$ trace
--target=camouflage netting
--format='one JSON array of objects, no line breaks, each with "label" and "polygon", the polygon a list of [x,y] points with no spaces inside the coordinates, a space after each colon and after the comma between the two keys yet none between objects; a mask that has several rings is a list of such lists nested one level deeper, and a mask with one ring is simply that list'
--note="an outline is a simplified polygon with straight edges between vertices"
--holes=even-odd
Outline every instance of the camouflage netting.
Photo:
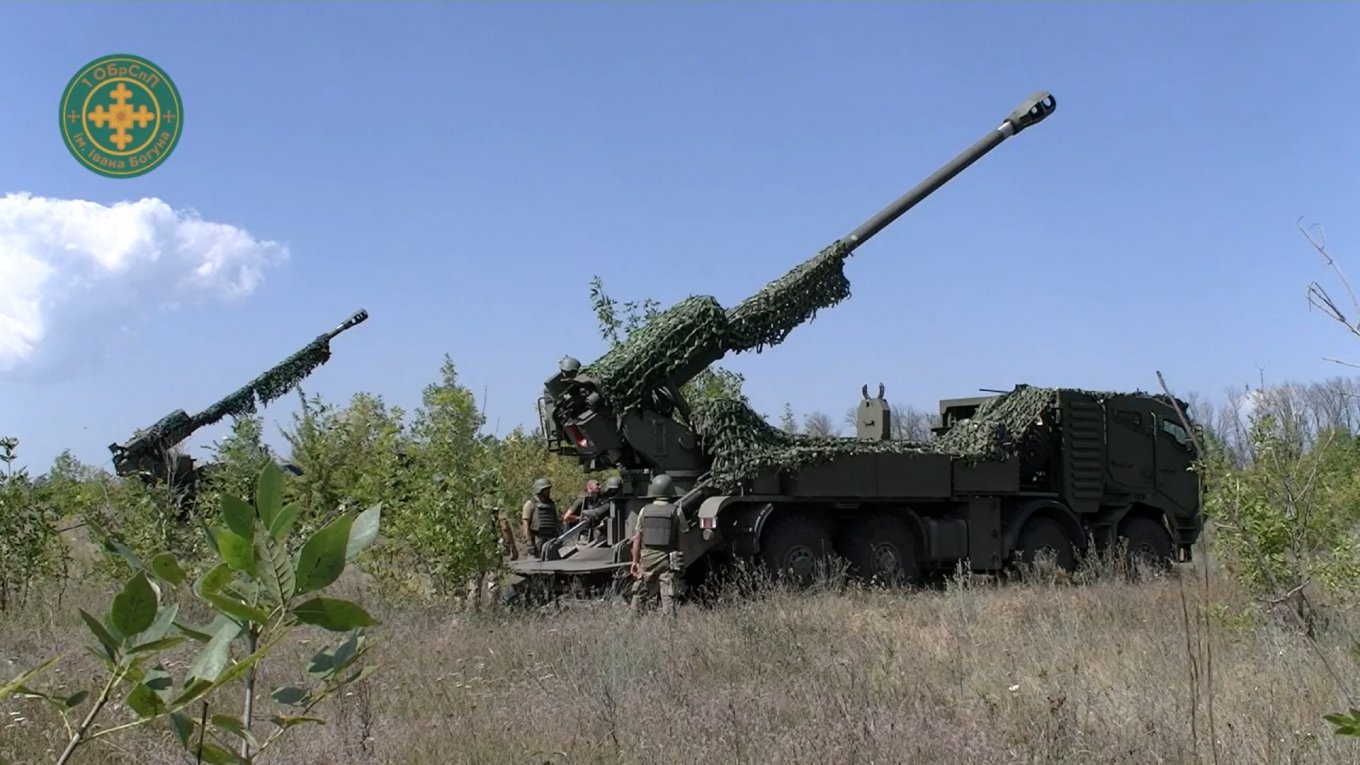
[{"label": "camouflage netting", "polygon": [[655,318],[581,373],[599,381],[617,412],[645,405],[646,394],[672,380],[691,375],[728,353],[762,349],[781,343],[794,328],[812,319],[818,310],[835,305],[850,296],[849,283],[842,270],[850,249],[838,241],[803,263],[727,312],[710,296],[691,296]]},{"label": "camouflage netting", "polygon": [[319,338],[230,395],[208,407],[193,418],[196,427],[210,425],[229,415],[235,417],[256,412],[257,404],[262,406],[278,398],[295,386],[330,358],[331,353],[328,340]]},{"label": "camouflage netting", "polygon": [[713,297],[693,296],[677,304],[629,335],[627,339],[581,372],[599,381],[616,410],[623,411],[642,405],[648,392],[662,386],[704,355],[719,353],[726,346],[727,322],[722,308]]},{"label": "camouflage netting", "polygon": [[814,318],[818,310],[836,305],[850,296],[850,284],[844,273],[844,263],[850,252],[847,246],[838,241],[780,278],[770,283],[727,313],[729,346],[734,351],[760,350],[781,343],[794,328]]},{"label": "camouflage netting", "polygon": [[1071,390],[1103,400],[1118,393],[1023,386],[984,403],[970,419],[959,423],[937,440],[922,443],[902,440],[864,441],[852,438],[793,435],[773,427],[740,400],[717,400],[695,404],[691,423],[713,459],[710,482],[721,491],[732,491],[767,468],[789,470],[851,454],[884,453],[939,453],[971,461],[1019,459],[1025,471],[1041,467],[1051,452],[1050,443],[1059,390]]},{"label": "camouflage netting", "polygon": [[859,453],[933,452],[931,445],[899,440],[871,442],[850,438],[805,436],[787,433],[772,426],[742,401],[731,399],[716,399],[694,403],[691,423],[712,459],[709,482],[722,491],[732,491],[765,468],[792,469],[802,465],[830,460],[842,455]]},{"label": "camouflage netting", "polygon": [[[850,284],[843,270],[850,248],[838,240],[727,312],[710,296],[691,296],[654,319],[581,373],[596,380],[618,414],[647,404],[648,393],[671,382],[681,384],[728,352],[760,351],[783,342],[794,328],[813,319],[819,310],[836,305],[850,296]],[[971,420],[960,424],[940,439],[926,443],[899,441],[861,441],[855,438],[798,436],[775,429],[741,400],[692,402],[691,424],[714,460],[709,477],[721,490],[732,490],[767,467],[789,469],[849,454],[927,452],[975,460],[1018,458],[1026,468],[1042,464],[1048,455],[1057,389],[1024,387],[984,404]]]}]

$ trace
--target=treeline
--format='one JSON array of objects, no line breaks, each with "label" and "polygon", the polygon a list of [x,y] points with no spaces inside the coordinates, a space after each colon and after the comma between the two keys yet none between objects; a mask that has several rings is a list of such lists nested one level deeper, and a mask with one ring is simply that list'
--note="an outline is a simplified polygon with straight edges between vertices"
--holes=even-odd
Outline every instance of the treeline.
[{"label": "treeline", "polygon": [[[516,514],[536,477],[550,476],[560,506],[572,502],[588,477],[574,461],[547,454],[539,428],[519,428],[501,439],[484,433],[485,419],[476,395],[460,382],[454,362],[446,357],[436,380],[427,386],[414,412],[388,405],[379,394],[359,393],[343,404],[297,392],[302,406],[283,430],[288,454],[274,455],[264,444],[262,419],[254,415],[236,420],[229,436],[216,444],[204,485],[190,508],[178,508],[167,487],[117,477],[64,454],[40,477],[12,468],[17,441],[0,441],[0,459],[6,466],[0,485],[0,609],[22,596],[33,580],[67,574],[72,560],[57,533],[81,525],[99,540],[113,538],[143,556],[167,550],[188,563],[204,558],[202,520],[217,517],[221,495],[247,496],[266,460],[295,465],[301,472],[286,479],[286,500],[307,509],[297,522],[301,534],[311,533],[342,513],[383,507],[382,537],[359,564],[381,585],[397,592],[442,596],[456,595],[470,575],[498,565],[496,519],[503,516],[517,530]],[[1286,592],[1314,583],[1330,591],[1347,591],[1360,581],[1360,380],[1341,377],[1315,383],[1231,391],[1224,402],[1184,393],[1194,420],[1201,426],[1207,534],[1216,556],[1245,584],[1263,593]],[[590,291],[604,340],[617,344],[659,308],[653,300],[620,304],[607,296],[598,278]],[[770,417],[786,430],[821,435],[855,432],[853,408],[838,421],[819,411],[800,419],[786,405],[781,417]],[[689,397],[743,396],[741,375],[716,367],[686,386]],[[894,437],[928,441],[937,419],[932,412],[895,405]],[[100,566],[115,565],[96,555]]]}]

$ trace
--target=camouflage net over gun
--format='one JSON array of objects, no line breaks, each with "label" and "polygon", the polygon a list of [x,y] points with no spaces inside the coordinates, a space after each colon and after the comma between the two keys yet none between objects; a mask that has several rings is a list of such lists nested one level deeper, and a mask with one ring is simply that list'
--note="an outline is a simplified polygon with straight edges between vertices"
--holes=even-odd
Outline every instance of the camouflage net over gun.
[{"label": "camouflage net over gun", "polygon": [[193,418],[197,428],[213,424],[227,416],[237,417],[257,412],[257,405],[262,406],[278,398],[295,386],[331,357],[328,338],[322,336],[225,398],[213,404]]},{"label": "camouflage net over gun", "polygon": [[838,241],[767,286],[728,312],[711,296],[691,296],[658,316],[581,372],[599,381],[615,410],[619,413],[645,405],[647,393],[698,371],[692,367],[697,363],[705,366],[728,352],[759,351],[782,342],[794,328],[814,318],[818,310],[835,305],[850,296],[849,282],[842,271],[850,250]]},{"label": "camouflage net over gun", "polygon": [[[813,319],[819,310],[836,305],[850,296],[850,285],[843,268],[850,249],[838,240],[727,312],[710,296],[691,296],[655,318],[581,373],[596,380],[618,414],[647,404],[648,393],[673,382],[682,382],[729,351],[757,351],[781,343],[794,328]],[[793,435],[773,427],[742,401],[727,399],[692,402],[690,422],[713,461],[709,481],[719,489],[730,492],[765,469],[787,470],[849,454],[880,453],[934,453],[975,461],[1019,458],[1027,468],[1040,464],[1049,454],[1058,388],[1022,387],[984,403],[970,420],[960,423],[936,441],[921,442]],[[1094,393],[1098,399],[1113,394]]]}]

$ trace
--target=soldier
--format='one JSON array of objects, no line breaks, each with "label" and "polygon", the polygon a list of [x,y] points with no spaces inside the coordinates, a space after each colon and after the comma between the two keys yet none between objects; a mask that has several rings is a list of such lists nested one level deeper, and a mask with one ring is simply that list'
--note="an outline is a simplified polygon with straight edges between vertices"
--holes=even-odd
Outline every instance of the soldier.
[{"label": "soldier", "polygon": [[502,515],[493,500],[487,499],[482,504],[487,524],[485,530],[496,538],[496,561],[491,568],[480,569],[473,574],[467,584],[467,595],[468,605],[471,610],[477,610],[484,591],[489,602],[493,604],[497,602],[500,590],[503,562],[518,558],[517,546],[510,525]]},{"label": "soldier", "polygon": [[545,543],[561,534],[561,520],[555,504],[551,498],[551,481],[546,478],[538,478],[533,485],[533,496],[523,504],[521,515],[521,529],[527,540],[530,552],[535,556],[541,555]]},{"label": "soldier", "polygon": [[668,475],[660,474],[654,478],[648,488],[646,496],[654,500],[640,511],[632,541],[632,561],[630,572],[634,579],[630,608],[633,613],[638,613],[654,591],[658,595],[663,613],[673,617],[676,613],[675,597],[679,594],[676,573],[681,569],[683,552],[680,548],[681,535],[688,530],[688,524],[678,505],[672,501],[676,495],[672,480]]},{"label": "soldier", "polygon": [[598,480],[592,478],[587,481],[585,487],[585,493],[576,499],[568,508],[563,516],[563,521],[566,526],[573,525],[581,520],[581,516],[584,511],[596,506],[600,503],[600,484]]}]

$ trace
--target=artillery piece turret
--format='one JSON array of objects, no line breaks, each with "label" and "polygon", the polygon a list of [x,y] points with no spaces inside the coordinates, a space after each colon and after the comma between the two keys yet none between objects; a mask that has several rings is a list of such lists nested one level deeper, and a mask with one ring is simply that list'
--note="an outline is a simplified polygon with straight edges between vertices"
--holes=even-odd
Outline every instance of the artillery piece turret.
[{"label": "artillery piece turret", "polygon": [[109,445],[115,472],[122,477],[137,476],[148,482],[166,481],[174,488],[181,505],[192,498],[202,471],[188,454],[173,454],[174,447],[202,428],[215,423],[229,415],[236,416],[255,412],[257,404],[263,406],[283,395],[331,358],[330,342],[340,334],[368,319],[368,312],[361,309],[340,324],[328,331],[232,393],[191,417],[182,409],[173,411],[148,428],[139,430],[129,441]]}]

